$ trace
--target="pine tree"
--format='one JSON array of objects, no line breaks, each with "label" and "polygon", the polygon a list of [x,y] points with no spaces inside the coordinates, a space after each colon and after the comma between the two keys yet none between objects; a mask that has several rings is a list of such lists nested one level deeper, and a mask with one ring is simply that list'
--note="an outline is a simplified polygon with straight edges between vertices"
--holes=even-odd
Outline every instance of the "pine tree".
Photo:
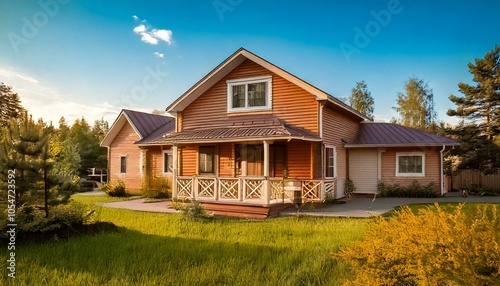
[{"label": "pine tree", "polygon": [[27,201],[36,200],[37,183],[40,181],[40,163],[39,158],[47,141],[48,137],[43,131],[41,127],[35,123],[31,117],[28,116],[26,111],[20,120],[11,119],[8,125],[5,129],[7,134],[2,142],[2,147],[0,151],[0,172],[2,172],[2,179],[5,180],[5,174],[8,169],[15,169],[19,180],[16,180],[16,204],[19,205]]},{"label": "pine tree", "polygon": [[2,82],[0,82],[0,126],[7,126],[9,119],[16,118],[20,117],[23,110],[18,94],[12,91],[12,87],[6,85]]},{"label": "pine tree", "polygon": [[464,97],[459,97],[454,95],[450,95],[449,99],[456,104],[456,110],[451,109],[446,113],[450,116],[458,116],[475,123],[477,128],[485,134],[490,142],[494,142],[494,137],[499,135],[500,129],[500,46],[496,46],[493,50],[487,53],[483,59],[476,59],[475,64],[471,63],[468,64],[469,71],[473,76],[473,80],[477,84],[474,86],[460,82],[459,87],[460,92],[464,94]]},{"label": "pine tree", "polygon": [[433,92],[423,80],[413,76],[412,78],[405,82],[405,93],[398,93],[396,103],[398,105],[392,108],[398,113],[398,118],[393,118],[393,122],[406,126],[423,130],[431,131],[436,124],[436,113],[434,110],[434,105]]},{"label": "pine tree", "polygon": [[362,81],[360,82],[356,82],[356,87],[351,89],[351,95],[349,99],[350,104],[354,109],[368,117],[371,120],[373,120],[374,100],[367,88],[366,82]]}]

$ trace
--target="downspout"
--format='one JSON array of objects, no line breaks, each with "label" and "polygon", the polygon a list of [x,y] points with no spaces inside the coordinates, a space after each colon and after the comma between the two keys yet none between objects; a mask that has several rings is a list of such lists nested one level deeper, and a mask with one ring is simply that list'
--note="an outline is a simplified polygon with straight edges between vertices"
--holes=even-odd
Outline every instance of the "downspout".
[{"label": "downspout", "polygon": [[106,146],[107,150],[107,170],[106,179],[106,183],[109,182],[110,182],[110,177],[111,171],[110,173],[111,161],[110,154],[111,154],[110,150],[110,146]]},{"label": "downspout", "polygon": [[446,146],[443,143],[443,147],[441,151],[440,149],[440,162],[441,168],[440,172],[441,176],[441,196],[444,196],[444,170],[443,153],[444,151]]}]

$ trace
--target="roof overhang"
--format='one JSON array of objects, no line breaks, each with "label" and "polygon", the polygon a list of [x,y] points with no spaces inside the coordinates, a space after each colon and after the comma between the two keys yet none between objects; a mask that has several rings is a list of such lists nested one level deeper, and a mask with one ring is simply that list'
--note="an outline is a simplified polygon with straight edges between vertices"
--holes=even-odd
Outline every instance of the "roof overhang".
[{"label": "roof overhang", "polygon": [[458,146],[461,144],[457,143],[421,143],[423,144],[415,143],[408,143],[406,144],[345,144],[344,147],[347,148],[380,148],[401,147],[440,147],[445,146],[449,147]]},{"label": "roof overhang", "polygon": [[[228,143],[252,142],[275,141],[283,141],[298,140],[316,142],[322,141],[322,138],[313,138],[298,136],[284,136],[282,137],[257,137],[251,138],[253,137],[238,138],[216,139],[202,139],[186,140],[170,141],[170,145],[195,144],[205,144]],[[169,145],[167,142],[164,146],[165,145]]]},{"label": "roof overhang", "polygon": [[123,127],[127,122],[131,125],[135,132],[139,137],[141,139],[143,139],[141,135],[130,119],[124,111],[125,110],[122,110],[104,138],[100,144],[101,147],[109,147],[115,138]]},{"label": "roof overhang", "polygon": [[233,54],[210,72],[176,100],[168,107],[166,109],[167,112],[172,113],[182,111],[212,86],[219,81],[247,59],[252,61],[292,83],[300,87],[315,96],[317,100],[321,101],[321,100],[330,102],[339,107],[363,119],[367,119],[367,118],[358,113],[353,111],[351,108],[339,101],[334,99],[331,95],[273,64],[258,56],[242,48],[241,48]]}]

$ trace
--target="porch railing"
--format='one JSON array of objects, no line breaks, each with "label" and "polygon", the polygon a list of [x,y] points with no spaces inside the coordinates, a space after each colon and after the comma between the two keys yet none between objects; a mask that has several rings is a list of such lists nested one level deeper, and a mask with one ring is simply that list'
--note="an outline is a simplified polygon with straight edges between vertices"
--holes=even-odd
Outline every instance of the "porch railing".
[{"label": "porch railing", "polygon": [[[220,177],[178,176],[176,179],[177,197],[182,198],[194,199],[204,201],[215,201],[240,202],[262,204],[289,203],[293,202],[295,193],[284,187],[284,180],[277,178],[251,177],[228,178]],[[295,189],[300,191],[303,202],[310,201],[322,201],[328,197],[335,198],[335,180],[287,180],[296,185]]]}]

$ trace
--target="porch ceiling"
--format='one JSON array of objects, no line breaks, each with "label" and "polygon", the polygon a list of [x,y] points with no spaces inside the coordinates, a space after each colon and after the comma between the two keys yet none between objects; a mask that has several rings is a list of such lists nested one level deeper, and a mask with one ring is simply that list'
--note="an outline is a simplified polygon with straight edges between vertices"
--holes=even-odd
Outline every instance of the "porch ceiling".
[{"label": "porch ceiling", "polygon": [[287,140],[294,139],[310,141],[321,141],[320,137],[310,131],[290,125],[277,117],[270,115],[253,115],[249,116],[242,116],[232,117],[220,122],[216,122],[211,126],[206,126],[203,128],[184,130],[180,132],[167,134],[158,140],[164,143],[168,144],[191,143],[206,143],[229,142],[254,141],[263,140]]}]

